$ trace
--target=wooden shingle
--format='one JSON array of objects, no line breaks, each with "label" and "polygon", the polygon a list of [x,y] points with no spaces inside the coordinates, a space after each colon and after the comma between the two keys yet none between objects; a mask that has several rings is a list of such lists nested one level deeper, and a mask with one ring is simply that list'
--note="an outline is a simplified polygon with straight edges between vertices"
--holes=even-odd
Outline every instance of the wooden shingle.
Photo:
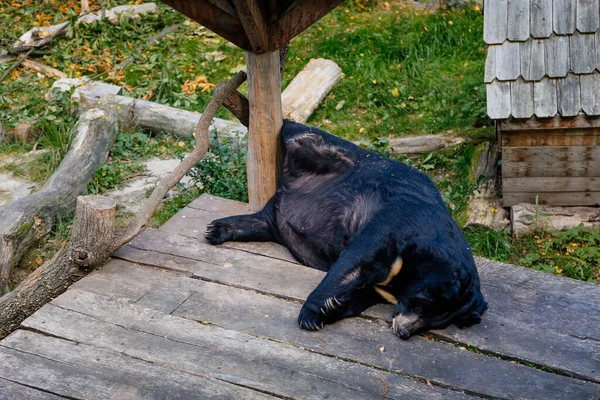
[{"label": "wooden shingle", "polygon": [[545,60],[545,45],[544,40],[532,39],[525,42],[520,42],[520,53],[521,75],[525,81],[538,81],[542,79],[546,73]]},{"label": "wooden shingle", "polygon": [[577,32],[570,36],[570,48],[571,70],[573,73],[580,74],[584,74],[591,73],[595,68],[595,49],[594,47],[595,39],[593,34],[581,34]]},{"label": "wooden shingle", "polygon": [[496,48],[496,76],[499,81],[511,81],[517,79],[520,75],[520,58],[519,43],[513,42],[506,42]]},{"label": "wooden shingle", "polygon": [[552,78],[561,77],[565,77],[569,71],[570,67],[569,46],[569,36],[559,36],[553,35],[545,41],[545,48],[546,72],[548,76]]},{"label": "wooden shingle", "polygon": [[596,72],[596,73],[580,76],[581,96],[581,108],[587,115],[594,116],[600,116],[600,74]]},{"label": "wooden shingle", "polygon": [[558,79],[558,111],[562,117],[573,117],[577,115],[581,109],[580,94],[580,83],[579,76],[574,74],[569,74],[565,78]]},{"label": "wooden shingle", "polygon": [[539,118],[546,118],[555,116],[557,112],[557,99],[556,80],[545,77],[540,81],[534,83],[534,113]]},{"label": "wooden shingle", "polygon": [[577,0],[576,25],[578,31],[582,33],[595,33],[600,27],[600,11],[599,7],[600,3],[598,0]]},{"label": "wooden shingle", "polygon": [[530,19],[530,27],[531,35],[535,38],[547,38],[553,33],[552,2],[547,0],[531,0]]},{"label": "wooden shingle", "polygon": [[491,83],[496,77],[496,50],[499,45],[492,45],[488,47],[485,68],[484,83]]},{"label": "wooden shingle", "polygon": [[515,81],[511,82],[511,115],[515,118],[528,118],[532,117],[534,113],[533,104],[533,82],[526,82],[521,78],[519,78]]},{"label": "wooden shingle", "polygon": [[576,28],[576,0],[553,0],[553,29],[556,34],[561,35],[565,35],[574,33]]},{"label": "wooden shingle", "polygon": [[529,25],[530,21],[530,5],[529,0],[508,0],[507,38],[511,41],[524,41],[528,39],[530,35],[530,29]]},{"label": "wooden shingle", "polygon": [[488,44],[501,44],[506,40],[507,36],[508,0],[484,0],[484,41]]},{"label": "wooden shingle", "polygon": [[488,115],[493,119],[505,119],[509,117],[511,113],[511,92],[510,90],[511,82],[499,82],[498,80],[494,80],[491,84],[486,85],[487,103],[487,107]]},{"label": "wooden shingle", "polygon": [[595,66],[598,71],[600,71],[600,31],[599,31],[595,33]]}]

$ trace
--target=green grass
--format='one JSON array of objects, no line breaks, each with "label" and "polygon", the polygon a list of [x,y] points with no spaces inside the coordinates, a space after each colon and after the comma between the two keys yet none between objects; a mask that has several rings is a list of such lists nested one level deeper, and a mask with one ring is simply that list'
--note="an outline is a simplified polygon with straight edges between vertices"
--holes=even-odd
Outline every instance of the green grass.
[{"label": "green grass", "polygon": [[[485,48],[482,38],[483,16],[473,5],[462,9],[443,8],[435,12],[416,10],[401,1],[348,0],[291,42],[283,83],[284,88],[310,59],[320,57],[334,60],[342,69],[344,76],[307,122],[347,139],[363,140],[366,147],[387,155],[389,138],[433,133],[461,134],[472,138],[490,140],[494,133],[485,111],[485,89],[483,83]],[[193,111],[202,111],[212,96],[212,86],[233,76],[245,63],[244,52],[159,2],[160,12],[137,20],[124,20],[116,26],[106,21],[77,25],[67,36],[45,47],[45,54],[35,56],[37,61],[63,71],[74,77],[83,75],[124,86],[125,94]],[[55,169],[68,149],[76,119],[68,93],[50,102],[43,97],[54,80],[19,67],[3,84],[0,93],[0,121],[9,130],[21,122],[34,122],[39,137],[30,143],[21,143],[9,138],[0,147],[0,156],[24,154],[34,148],[48,150],[29,164],[13,163],[2,167],[36,182],[44,182]],[[585,280],[599,280],[599,230],[580,228],[563,233],[541,231],[515,238],[503,230],[468,228],[465,233],[476,255]],[[206,192],[243,201],[247,200],[244,149],[232,143],[214,141],[211,153],[190,174],[196,186],[165,202],[153,218],[153,226],[160,225],[200,194]],[[134,127],[122,127],[107,164],[98,170],[89,186],[90,193],[104,193],[119,186],[141,172],[143,160],[153,157],[179,157],[183,151],[189,151],[194,143],[160,135],[152,138]],[[479,152],[474,144],[466,143],[445,152],[400,159],[425,171],[436,183],[450,212],[461,225],[466,221],[467,199],[477,184],[472,172]],[[35,23],[52,24],[76,18],[78,1],[52,0],[0,0],[0,47],[7,47]],[[176,23],[182,23],[181,29],[149,47],[143,40]],[[70,222],[58,222],[52,241],[59,244],[68,234]],[[120,73],[114,74],[107,72],[130,55],[136,60]],[[216,116],[228,119],[233,117],[222,108]],[[107,6],[126,4],[126,0],[112,0]],[[11,64],[3,64],[0,68],[1,75]]]}]

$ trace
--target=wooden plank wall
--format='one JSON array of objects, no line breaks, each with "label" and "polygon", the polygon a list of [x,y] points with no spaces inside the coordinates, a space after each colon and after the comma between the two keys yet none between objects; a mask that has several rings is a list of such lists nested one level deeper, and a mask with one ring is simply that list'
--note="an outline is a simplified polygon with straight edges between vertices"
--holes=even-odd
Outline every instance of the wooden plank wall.
[{"label": "wooden plank wall", "polygon": [[540,204],[559,205],[600,205],[600,128],[595,127],[577,128],[541,129],[505,130],[500,124],[502,155],[502,179],[503,205],[507,207],[523,202],[535,203],[537,197]]}]

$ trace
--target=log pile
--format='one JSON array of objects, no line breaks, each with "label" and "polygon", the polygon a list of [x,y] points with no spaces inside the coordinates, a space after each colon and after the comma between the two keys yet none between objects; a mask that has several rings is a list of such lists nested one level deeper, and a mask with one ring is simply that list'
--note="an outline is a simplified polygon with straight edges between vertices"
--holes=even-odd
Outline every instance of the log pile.
[{"label": "log pile", "polygon": [[[4,337],[17,328],[22,321],[51,299],[59,295],[67,289],[71,283],[95,268],[101,267],[113,253],[146,229],[151,217],[169,190],[179,182],[184,175],[204,157],[209,147],[209,130],[211,122],[220,106],[246,79],[245,73],[240,72],[231,81],[220,85],[220,89],[209,103],[195,130],[196,146],[170,175],[159,184],[148,199],[139,214],[123,229],[117,232],[114,228],[114,209],[116,205],[112,200],[93,196],[81,197],[76,201],[78,205],[72,238],[67,245],[60,250],[53,259],[45,263],[35,271],[13,291],[0,298],[0,338]],[[101,110],[91,109],[82,118],[93,124],[102,120],[111,122],[102,124],[108,130],[116,129],[116,116]],[[49,186],[48,190],[56,185],[51,182],[69,179],[67,175],[63,178],[55,174],[44,187]],[[72,149],[81,154],[78,150],[83,148],[85,139],[76,139]],[[69,199],[57,204],[53,200],[52,207],[65,207]],[[63,192],[54,191],[49,198],[53,199],[60,198]],[[87,158],[99,151],[95,147],[93,151],[88,148]],[[24,225],[27,236],[34,226]],[[79,160],[78,166],[90,164]],[[91,117],[95,115],[100,117],[100,113],[104,113],[101,118]],[[73,174],[82,174],[76,171],[69,171]],[[27,211],[30,216],[36,213]],[[19,244],[13,242],[13,248]],[[43,197],[38,200],[44,203]],[[30,204],[30,200],[23,203]],[[0,219],[0,226],[4,226]]]}]

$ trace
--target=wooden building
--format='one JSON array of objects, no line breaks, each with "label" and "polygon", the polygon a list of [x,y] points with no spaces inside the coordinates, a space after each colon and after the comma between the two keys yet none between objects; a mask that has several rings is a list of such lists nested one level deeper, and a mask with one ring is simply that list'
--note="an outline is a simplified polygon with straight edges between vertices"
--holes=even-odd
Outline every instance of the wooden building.
[{"label": "wooden building", "polygon": [[600,21],[600,0],[486,0],[484,6],[484,39],[488,46],[485,74],[488,114],[496,123],[502,158],[502,186],[504,207],[524,202],[534,203],[537,197],[540,204],[563,205],[600,205],[600,132]]}]

